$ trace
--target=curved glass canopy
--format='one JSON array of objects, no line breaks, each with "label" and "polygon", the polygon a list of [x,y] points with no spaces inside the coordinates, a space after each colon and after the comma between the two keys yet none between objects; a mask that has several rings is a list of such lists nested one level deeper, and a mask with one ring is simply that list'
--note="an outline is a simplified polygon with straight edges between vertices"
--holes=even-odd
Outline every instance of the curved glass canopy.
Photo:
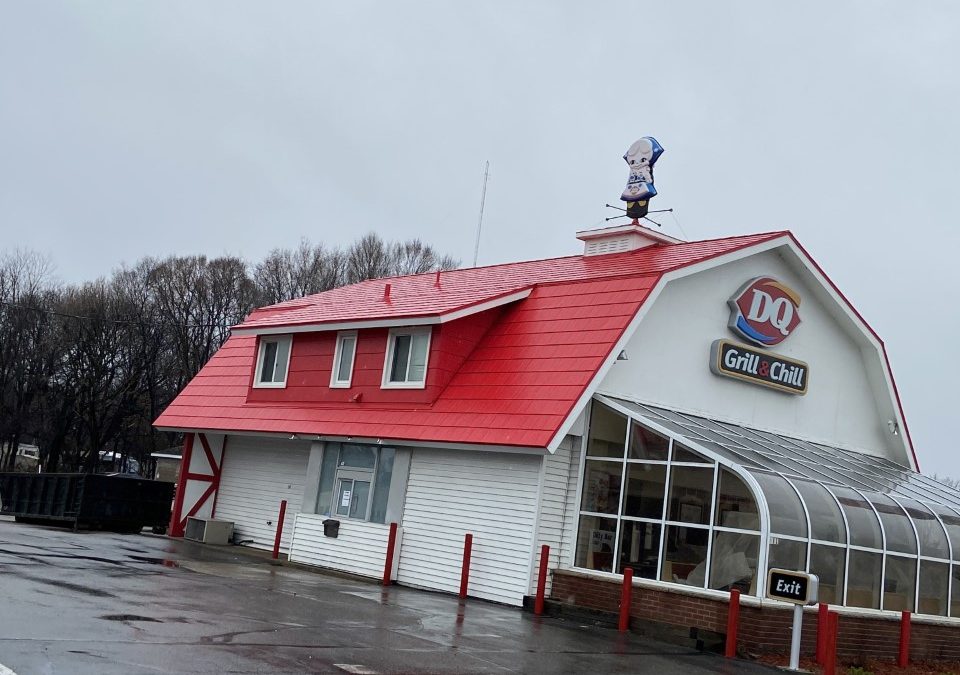
[{"label": "curved glass canopy", "polygon": [[832,604],[960,617],[960,492],[883,458],[600,395],[592,404],[587,438],[575,566],[618,573],[631,566],[637,576],[680,584],[760,594],[767,569],[775,566],[818,574],[821,600]]}]

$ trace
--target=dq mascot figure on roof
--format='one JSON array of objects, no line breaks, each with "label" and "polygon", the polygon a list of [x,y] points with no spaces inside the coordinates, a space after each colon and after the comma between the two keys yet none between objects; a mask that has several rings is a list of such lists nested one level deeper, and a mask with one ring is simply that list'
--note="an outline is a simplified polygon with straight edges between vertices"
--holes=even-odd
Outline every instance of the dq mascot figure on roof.
[{"label": "dq mascot figure on roof", "polygon": [[630,168],[630,173],[626,187],[621,196],[621,200],[627,202],[626,215],[634,219],[644,218],[647,214],[649,199],[656,195],[657,191],[654,186],[653,168],[657,160],[663,152],[662,146],[652,137],[643,137],[631,145],[624,156],[625,160]]}]

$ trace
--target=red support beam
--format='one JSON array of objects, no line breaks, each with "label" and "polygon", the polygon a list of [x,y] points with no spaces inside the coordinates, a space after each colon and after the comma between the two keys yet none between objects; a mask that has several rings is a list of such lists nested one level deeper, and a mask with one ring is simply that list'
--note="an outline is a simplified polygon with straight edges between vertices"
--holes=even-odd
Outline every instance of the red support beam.
[{"label": "red support beam", "polygon": [[534,607],[534,614],[539,616],[543,613],[545,597],[545,587],[548,567],[550,547],[544,543],[541,548],[536,597]]},{"label": "red support beam", "polygon": [[728,610],[727,631],[725,649],[725,658],[735,658],[737,651],[737,637],[739,621],[740,599],[740,591],[737,589],[731,589]]},{"label": "red support beam", "polygon": [[394,555],[394,551],[396,543],[398,525],[395,521],[390,524],[387,548],[382,582],[383,586],[389,586],[392,581],[392,574]]},{"label": "red support beam", "polygon": [[473,534],[467,532],[464,539],[463,560],[462,564],[461,577],[459,596],[461,599],[467,597],[467,591],[469,579],[469,573],[472,549]]},{"label": "red support beam", "polygon": [[898,666],[905,669],[909,663],[910,640],[911,628],[911,613],[908,611],[903,611],[901,616],[899,649],[898,660]]},{"label": "red support beam", "polygon": [[275,539],[272,555],[273,559],[279,559],[279,554],[286,509],[287,505],[287,500],[281,500]]},{"label": "red support beam", "polygon": [[224,435],[221,447],[221,452],[219,465],[216,472],[213,483],[214,487],[213,500],[211,511],[211,518],[216,518],[217,501],[219,494],[219,489],[226,453],[228,436]]},{"label": "red support beam", "polygon": [[630,611],[632,596],[632,589],[633,569],[630,567],[626,567],[623,574],[623,579],[621,595],[620,610],[618,629],[621,632],[626,632],[629,628]]},{"label": "red support beam", "polygon": [[828,627],[828,619],[829,605],[826,603],[819,603],[818,608],[817,631],[815,657],[815,662],[820,665],[824,665],[825,659],[826,635]]},{"label": "red support beam", "polygon": [[175,492],[175,498],[168,531],[170,536],[175,537],[182,537],[184,533],[182,513],[185,494],[191,460],[194,436],[191,432],[184,435],[184,443],[179,476]]}]

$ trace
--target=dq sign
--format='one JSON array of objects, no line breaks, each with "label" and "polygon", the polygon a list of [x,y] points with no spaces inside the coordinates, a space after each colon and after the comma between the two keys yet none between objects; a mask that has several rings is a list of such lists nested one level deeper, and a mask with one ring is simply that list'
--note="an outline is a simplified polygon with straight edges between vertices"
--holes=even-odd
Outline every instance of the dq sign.
[{"label": "dq sign", "polygon": [[767,347],[779,344],[788,337],[801,321],[798,310],[800,303],[800,296],[790,288],[770,277],[759,277],[749,281],[728,301],[731,311],[729,326],[734,332],[756,345]]}]

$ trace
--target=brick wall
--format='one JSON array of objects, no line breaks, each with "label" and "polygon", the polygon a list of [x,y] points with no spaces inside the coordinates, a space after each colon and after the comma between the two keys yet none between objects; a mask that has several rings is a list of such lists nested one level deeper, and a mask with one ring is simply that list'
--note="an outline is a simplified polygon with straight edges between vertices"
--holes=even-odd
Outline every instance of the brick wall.
[{"label": "brick wall", "polygon": [[[727,602],[723,600],[634,585],[632,598],[631,618],[685,628],[693,627],[726,634]],[[846,662],[862,662],[868,658],[894,660],[898,656],[900,627],[899,619],[880,615],[873,617],[840,613],[837,657]],[[738,651],[756,654],[767,653],[785,654],[789,652],[793,611],[780,605],[758,607],[741,604]],[[554,570],[551,600],[603,611],[615,612],[619,610],[621,583],[617,580],[598,578],[575,572]],[[911,660],[960,661],[960,625],[947,625],[925,622],[914,617],[911,628]],[[818,614],[809,610],[804,613],[801,652],[803,656],[814,656]]]}]

